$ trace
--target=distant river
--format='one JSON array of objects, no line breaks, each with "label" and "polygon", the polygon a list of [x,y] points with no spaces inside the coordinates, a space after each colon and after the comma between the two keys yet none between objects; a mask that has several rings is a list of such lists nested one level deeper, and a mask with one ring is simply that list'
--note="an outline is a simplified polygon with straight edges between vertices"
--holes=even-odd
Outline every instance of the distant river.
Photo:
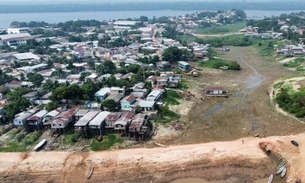
[{"label": "distant river", "polygon": [[[194,13],[200,11],[116,11],[112,12],[110,11],[108,12],[70,12],[48,13],[18,13],[4,14],[0,14],[0,28],[5,28],[9,27],[11,22],[14,21],[28,22],[31,21],[44,21],[50,23],[55,23],[78,19],[83,20],[91,19],[102,20],[114,19],[125,18],[138,18],[143,15],[148,16],[146,17],[152,18],[153,16],[157,17],[164,16],[176,16]],[[248,17],[252,17],[261,18],[265,16],[269,17],[273,15],[276,16],[285,13],[300,12],[296,10],[294,11],[274,11],[252,10],[245,10]],[[204,11],[209,11],[207,10],[201,10]]]}]

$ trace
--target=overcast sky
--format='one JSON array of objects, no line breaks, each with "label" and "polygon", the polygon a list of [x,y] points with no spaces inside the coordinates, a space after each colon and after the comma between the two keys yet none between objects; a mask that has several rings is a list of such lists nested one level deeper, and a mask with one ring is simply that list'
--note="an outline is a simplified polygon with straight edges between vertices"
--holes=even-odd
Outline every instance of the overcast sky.
[{"label": "overcast sky", "polygon": [[[216,1],[214,0],[89,0],[91,1],[85,0],[0,0],[0,4],[52,4],[57,3],[55,4],[62,3],[84,3],[88,4],[93,3],[103,3],[108,2],[106,3],[123,2],[177,2],[181,1],[186,2],[202,2],[206,1],[207,2],[212,1]],[[274,1],[276,0],[215,0],[225,2],[225,1],[229,2],[236,1],[255,2]],[[294,1],[302,1],[304,0],[292,0]],[[279,0],[280,2],[285,0]]]}]

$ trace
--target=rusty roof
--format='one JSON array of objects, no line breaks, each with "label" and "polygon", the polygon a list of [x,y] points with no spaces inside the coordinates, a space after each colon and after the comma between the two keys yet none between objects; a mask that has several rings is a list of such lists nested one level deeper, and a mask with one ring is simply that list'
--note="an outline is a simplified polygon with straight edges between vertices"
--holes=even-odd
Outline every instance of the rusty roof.
[{"label": "rusty roof", "polygon": [[121,116],[121,118],[123,118],[132,119],[134,115],[134,113],[130,111],[126,112],[123,112]]},{"label": "rusty roof", "polygon": [[55,118],[55,119],[62,118],[68,119],[72,117],[75,113],[75,111],[73,110],[67,110],[69,111],[64,111],[58,114]]},{"label": "rusty roof", "polygon": [[113,113],[109,114],[107,118],[105,119],[108,121],[115,121],[119,119],[122,113],[120,112],[116,112],[118,113]]},{"label": "rusty roof", "polygon": [[132,95],[130,95],[126,97],[125,100],[129,102],[133,101],[134,99],[135,101],[135,97]]}]

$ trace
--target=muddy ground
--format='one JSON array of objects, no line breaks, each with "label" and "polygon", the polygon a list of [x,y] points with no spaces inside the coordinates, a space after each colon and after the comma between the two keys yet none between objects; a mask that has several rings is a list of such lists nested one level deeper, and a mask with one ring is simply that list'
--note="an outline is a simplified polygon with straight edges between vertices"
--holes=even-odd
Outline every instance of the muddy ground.
[{"label": "muddy ground", "polygon": [[297,76],[299,73],[287,70],[279,63],[275,61],[267,61],[260,57],[255,48],[249,47],[232,47],[230,52],[221,53],[220,57],[235,61],[241,64],[242,71],[221,71],[206,69],[202,72],[202,76],[198,78],[189,78],[191,82],[189,82],[191,92],[201,94],[205,86],[223,86],[229,93],[229,98],[211,98],[207,97],[203,100],[196,100],[196,104],[190,111],[187,117],[184,118],[180,121],[187,127],[177,137],[163,142],[166,144],[181,144],[198,143],[214,141],[231,140],[248,136],[253,136],[259,134],[260,137],[279,135],[297,134],[305,130],[305,125],[291,118],[285,116],[276,111],[272,105],[268,94],[273,83],[276,79]]}]

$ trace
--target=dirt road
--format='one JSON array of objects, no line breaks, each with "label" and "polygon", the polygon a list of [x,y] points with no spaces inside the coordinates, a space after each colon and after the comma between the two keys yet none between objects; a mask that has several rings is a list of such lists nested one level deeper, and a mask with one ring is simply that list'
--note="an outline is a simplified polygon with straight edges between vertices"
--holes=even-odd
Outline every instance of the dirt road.
[{"label": "dirt road", "polygon": [[[1,182],[18,182],[28,180],[36,183],[43,182],[76,182],[80,183],[85,182],[103,182],[107,183],[116,182],[166,182],[183,177],[190,177],[194,176],[204,178],[208,180],[222,180],[231,176],[237,177],[242,182],[251,182],[256,179],[260,179],[266,177],[271,173],[275,171],[276,164],[272,161],[260,147],[266,147],[272,151],[277,155],[286,158],[288,162],[288,179],[302,178],[305,182],[305,176],[300,174],[305,167],[303,156],[305,155],[305,134],[300,135],[281,137],[269,137],[264,139],[256,138],[246,138],[233,141],[223,142],[217,142],[201,144],[176,146],[172,146],[165,148],[147,148],[120,150],[90,153],[56,152],[48,152],[21,154],[23,153],[0,153],[0,168]],[[293,146],[290,142],[291,138],[296,140],[300,143],[300,148]],[[88,181],[86,176],[92,166],[95,168],[92,176]]]}]

